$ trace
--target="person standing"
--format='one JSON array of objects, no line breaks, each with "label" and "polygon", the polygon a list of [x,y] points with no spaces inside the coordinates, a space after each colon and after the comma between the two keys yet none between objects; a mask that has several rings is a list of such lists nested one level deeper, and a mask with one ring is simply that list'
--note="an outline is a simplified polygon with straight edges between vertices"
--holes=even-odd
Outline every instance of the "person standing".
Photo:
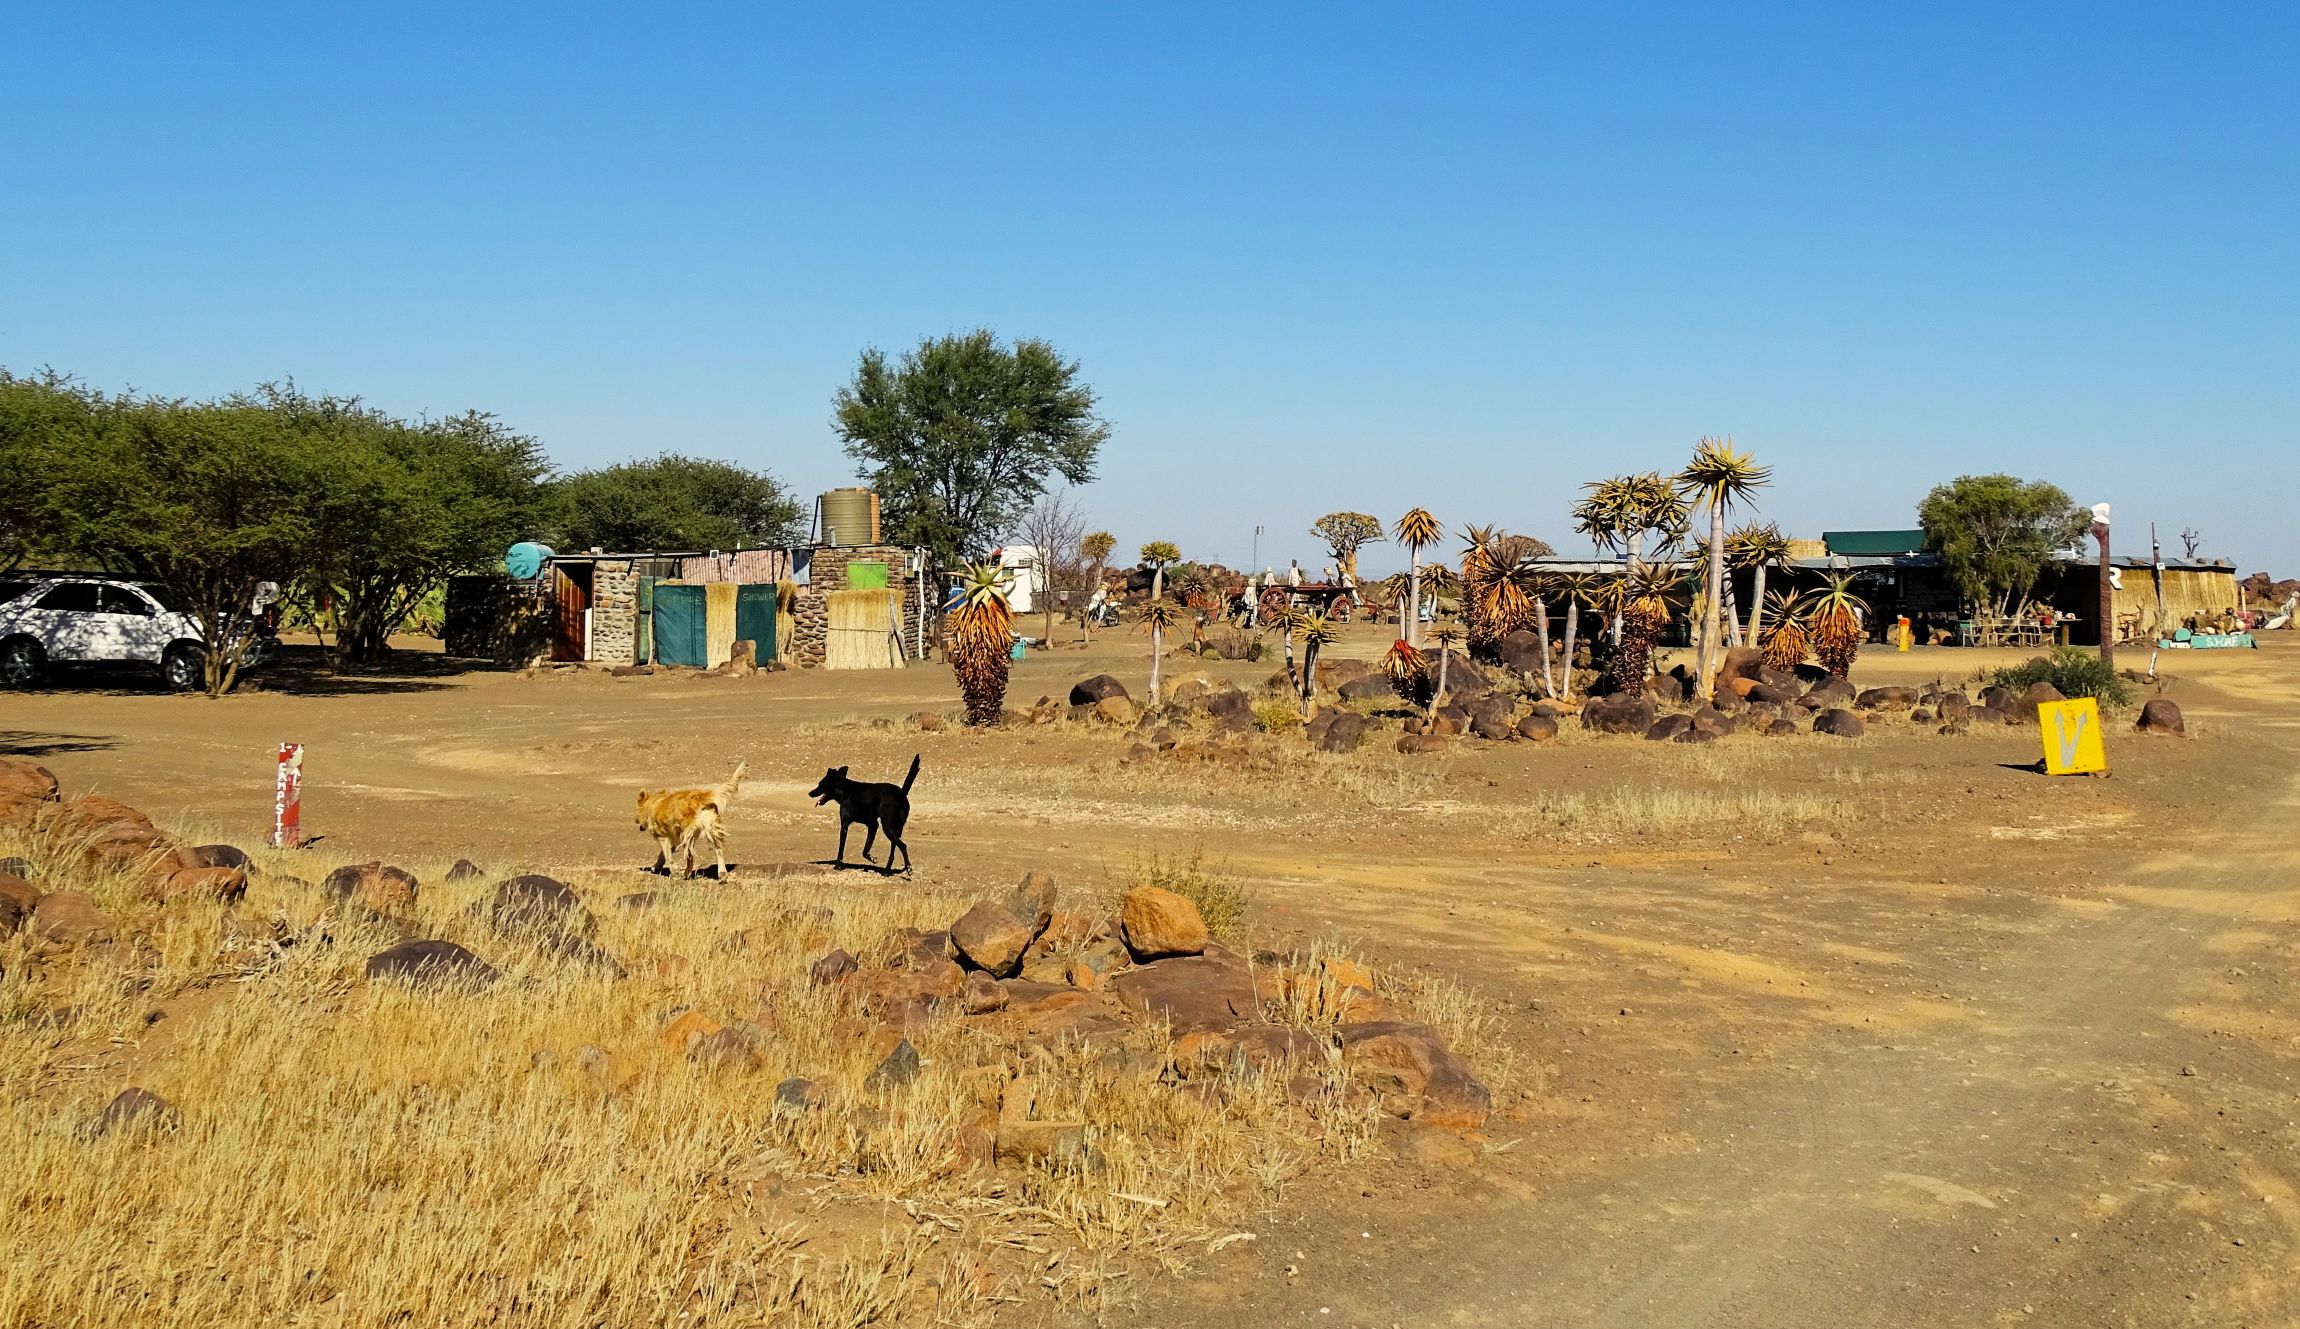
[{"label": "person standing", "polygon": [[1290,560],[1287,576],[1287,583],[1290,588],[1299,588],[1303,583],[1303,575],[1298,560]]}]

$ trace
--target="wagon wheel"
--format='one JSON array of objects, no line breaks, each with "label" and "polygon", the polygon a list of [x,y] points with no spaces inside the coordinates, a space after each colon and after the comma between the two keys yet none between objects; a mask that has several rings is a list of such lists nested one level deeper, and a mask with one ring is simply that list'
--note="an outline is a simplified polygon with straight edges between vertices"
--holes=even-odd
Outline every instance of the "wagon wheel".
[{"label": "wagon wheel", "polygon": [[1281,588],[1271,588],[1263,592],[1260,598],[1261,610],[1264,615],[1275,615],[1281,613],[1289,606],[1290,600],[1288,592]]},{"label": "wagon wheel", "polygon": [[1329,603],[1327,616],[1333,623],[1344,624],[1350,621],[1355,611],[1355,603],[1347,593],[1336,594]]}]

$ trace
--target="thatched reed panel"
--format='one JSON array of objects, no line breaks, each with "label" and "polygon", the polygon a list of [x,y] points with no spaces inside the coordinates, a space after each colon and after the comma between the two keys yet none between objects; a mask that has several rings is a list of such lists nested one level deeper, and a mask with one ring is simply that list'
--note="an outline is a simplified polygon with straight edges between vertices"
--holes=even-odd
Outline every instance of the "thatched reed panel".
[{"label": "thatched reed panel", "polygon": [[900,668],[904,664],[899,638],[899,593],[892,590],[846,590],[829,592],[822,596],[828,612],[825,669],[879,669]]},{"label": "thatched reed panel", "polygon": [[2239,607],[2236,579],[2232,569],[2169,568],[2163,573],[2164,617],[2159,623],[2156,600],[2156,585],[2148,568],[2122,568],[2122,588],[2114,594],[2119,623],[2137,619],[2141,636],[2167,636],[2196,617],[2216,621]]},{"label": "thatched reed panel", "polygon": [[706,648],[709,665],[715,667],[726,664],[730,660],[737,631],[737,609],[738,585],[730,582],[705,583],[706,607]]}]

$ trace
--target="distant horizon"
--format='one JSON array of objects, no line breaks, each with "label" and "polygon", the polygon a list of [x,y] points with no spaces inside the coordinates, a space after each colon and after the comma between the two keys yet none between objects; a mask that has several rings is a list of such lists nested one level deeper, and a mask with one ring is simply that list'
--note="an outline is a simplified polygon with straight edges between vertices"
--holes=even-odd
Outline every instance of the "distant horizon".
[{"label": "distant horizon", "polygon": [[[2173,10],[2045,4],[1972,14],[1809,7],[1752,13],[1663,4],[1552,11],[1217,7],[526,14],[425,5],[282,12],[229,3],[197,9],[50,8],[11,24],[17,192],[0,225],[18,261],[0,273],[0,366],[59,369],[97,387],[210,398],[283,378],[408,416],[489,410],[572,471],[671,450],[771,471],[803,498],[857,479],[831,425],[831,399],[862,353],[974,327],[1047,340],[1079,364],[1115,431],[1080,506],[1128,552],[1163,537],[1202,561],[1270,564],[1326,560],[1306,528],[1323,512],[1432,509],[1449,529],[1494,522],[1578,552],[1566,513],[1587,480],[1681,465],[1701,435],[1730,434],[1776,473],[1747,515],[1812,539],[1825,529],[1905,529],[1933,484],[1999,470],[2115,505],[2118,553],[2194,528],[2242,573],[2300,576],[2300,526],[2282,510],[2300,427],[2300,12],[2266,5]],[[1367,569],[1402,566],[1394,546],[1371,547]]]}]

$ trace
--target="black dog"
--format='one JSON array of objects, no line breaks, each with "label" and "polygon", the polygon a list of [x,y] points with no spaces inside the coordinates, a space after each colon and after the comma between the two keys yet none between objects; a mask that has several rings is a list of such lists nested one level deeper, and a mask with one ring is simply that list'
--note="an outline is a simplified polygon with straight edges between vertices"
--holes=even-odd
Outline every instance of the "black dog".
[{"label": "black dog", "polygon": [[843,866],[849,828],[858,822],[866,827],[866,840],[862,853],[866,865],[870,863],[870,853],[882,827],[890,843],[885,872],[893,874],[895,853],[901,851],[904,872],[911,871],[910,857],[902,835],[910,810],[908,793],[920,769],[921,757],[916,755],[902,784],[858,782],[849,778],[846,767],[831,768],[809,795],[820,805],[836,800],[840,808],[840,839],[835,864]]}]

